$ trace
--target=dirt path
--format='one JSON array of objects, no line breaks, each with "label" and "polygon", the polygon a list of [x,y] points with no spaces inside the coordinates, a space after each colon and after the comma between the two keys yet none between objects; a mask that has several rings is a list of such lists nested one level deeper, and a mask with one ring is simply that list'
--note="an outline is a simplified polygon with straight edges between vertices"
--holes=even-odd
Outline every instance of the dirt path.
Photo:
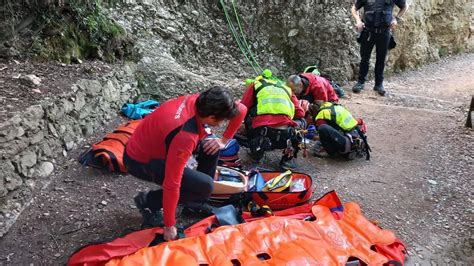
[{"label": "dirt path", "polygon": [[[386,85],[389,92],[386,98],[376,96],[369,86],[359,95],[351,95],[342,102],[356,115],[364,118],[369,128],[369,141],[373,149],[373,157],[370,162],[360,159],[355,161],[329,160],[311,157],[299,160],[300,170],[315,176],[315,198],[330,190],[335,189],[345,202],[352,201],[358,202],[368,218],[379,220],[384,227],[396,231],[398,236],[409,245],[410,265],[453,265],[457,264],[474,265],[472,231],[474,227],[473,210],[474,145],[473,131],[463,128],[466,119],[465,110],[474,92],[474,53],[445,60],[416,71],[409,72],[389,78]],[[22,265],[31,263],[52,264],[64,263],[74,250],[90,242],[100,242],[110,240],[139,227],[140,217],[133,205],[133,197],[138,191],[147,189],[148,185],[131,177],[108,175],[79,166],[76,161],[77,151],[57,174],[57,178],[25,211],[7,235],[0,240],[0,264]],[[271,167],[277,165],[278,156],[269,156],[263,167]]]}]

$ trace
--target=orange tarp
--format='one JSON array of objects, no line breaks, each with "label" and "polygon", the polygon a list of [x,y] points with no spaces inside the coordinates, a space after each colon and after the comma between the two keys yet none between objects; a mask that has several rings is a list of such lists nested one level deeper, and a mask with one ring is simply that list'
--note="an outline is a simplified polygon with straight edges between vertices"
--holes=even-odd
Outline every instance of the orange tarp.
[{"label": "orange tarp", "polygon": [[390,260],[386,257],[370,249],[374,245],[388,245],[394,243],[396,239],[394,233],[379,228],[366,219],[362,214],[359,206],[355,203],[346,203],[342,219],[336,220],[327,207],[316,205],[311,209],[317,219],[313,221],[305,221],[282,217],[270,217],[244,224],[220,227],[211,233],[164,243],[153,247],[144,248],[131,255],[109,261],[106,265],[232,265],[345,265],[349,257],[355,257],[370,265],[382,265]]}]

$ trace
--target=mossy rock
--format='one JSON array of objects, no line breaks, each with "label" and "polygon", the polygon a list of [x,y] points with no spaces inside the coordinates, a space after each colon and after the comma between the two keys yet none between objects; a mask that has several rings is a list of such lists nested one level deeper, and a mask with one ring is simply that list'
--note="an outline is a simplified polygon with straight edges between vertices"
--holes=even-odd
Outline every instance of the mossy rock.
[{"label": "mossy rock", "polygon": [[72,59],[96,59],[114,62],[118,59],[133,59],[132,54],[134,41],[126,36],[125,30],[117,24],[105,16],[98,1],[96,4],[90,5],[72,1],[70,7],[64,10],[43,10],[38,23],[43,29],[40,41],[36,42],[35,56],[41,60],[59,60],[66,63],[70,63]]}]

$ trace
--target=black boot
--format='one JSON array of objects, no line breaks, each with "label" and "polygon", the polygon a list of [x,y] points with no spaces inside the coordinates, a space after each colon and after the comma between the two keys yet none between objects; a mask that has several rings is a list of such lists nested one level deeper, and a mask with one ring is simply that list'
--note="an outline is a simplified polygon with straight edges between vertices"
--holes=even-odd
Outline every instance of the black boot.
[{"label": "black boot", "polygon": [[152,210],[147,202],[147,194],[149,193],[141,192],[136,196],[134,197],[134,201],[138,210],[139,210],[143,218],[142,228],[149,227],[151,227],[164,226],[163,217],[163,213],[159,210]]},{"label": "black boot", "polygon": [[374,90],[378,92],[379,95],[384,96],[386,92],[384,88],[383,84],[377,84],[374,86]]},{"label": "black boot", "polygon": [[364,83],[358,82],[353,86],[352,91],[355,93],[360,93],[362,89],[363,90],[364,88]]}]

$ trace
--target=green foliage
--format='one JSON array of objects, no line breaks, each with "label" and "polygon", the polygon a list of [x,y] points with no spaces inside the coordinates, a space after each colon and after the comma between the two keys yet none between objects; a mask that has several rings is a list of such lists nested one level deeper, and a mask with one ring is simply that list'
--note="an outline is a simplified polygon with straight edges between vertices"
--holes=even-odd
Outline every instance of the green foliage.
[{"label": "green foliage", "polygon": [[70,0],[66,8],[59,9],[50,7],[37,11],[40,16],[40,27],[43,33],[41,40],[41,47],[40,51],[36,53],[40,58],[49,59],[58,59],[65,62],[71,62],[71,60],[81,58],[97,58],[112,62],[127,55],[127,46],[133,45],[129,38],[127,39],[124,29],[106,16],[100,0],[85,1],[77,0]]},{"label": "green foliage", "polygon": [[439,47],[438,53],[440,57],[444,57],[448,55],[448,51],[445,47],[441,47],[440,49]]},{"label": "green foliage", "polygon": [[77,21],[81,28],[85,30],[89,33],[91,40],[98,43],[105,43],[108,39],[116,37],[124,33],[123,29],[112,21],[105,15],[101,6],[101,1],[99,0],[90,1],[86,4],[84,4],[84,1],[72,0],[70,2],[71,8],[74,13],[76,22]]}]

